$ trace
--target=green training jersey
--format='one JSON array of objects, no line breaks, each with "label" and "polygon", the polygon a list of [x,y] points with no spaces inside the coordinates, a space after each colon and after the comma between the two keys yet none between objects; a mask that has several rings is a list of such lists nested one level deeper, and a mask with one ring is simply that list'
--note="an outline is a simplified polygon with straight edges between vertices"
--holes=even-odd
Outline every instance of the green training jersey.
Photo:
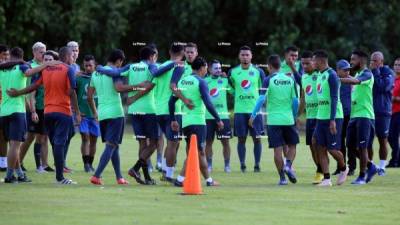
[{"label": "green training jersey", "polygon": [[[44,110],[44,89],[42,85],[36,90],[35,97],[36,104],[35,102],[35,108],[38,110]],[[33,59],[30,64],[31,68],[34,68],[40,66],[40,65],[37,61]],[[32,83],[39,79],[41,75],[40,73],[39,73],[32,76]]]},{"label": "green training jersey", "polygon": [[318,109],[317,87],[318,72],[316,71],[310,74],[306,73],[302,75],[301,80],[302,88],[304,92],[305,105],[306,111],[306,118],[309,119],[314,119],[317,117]]},{"label": "green training jersey", "polygon": [[[117,92],[114,86],[114,82],[115,78],[114,79],[110,77],[97,72],[93,72],[90,83],[90,87],[95,87],[98,99],[98,119],[99,121],[108,119],[112,119],[122,117],[124,117],[124,115],[121,98],[120,93]],[[105,66],[104,69],[111,69],[111,66]]]},{"label": "green training jersey", "polygon": [[15,97],[11,97],[5,92],[9,89],[13,88],[18,90],[26,87],[27,82],[27,78],[24,73],[28,69],[29,69],[28,65],[24,64],[25,65],[17,65],[10,69],[6,70],[0,70],[0,85],[2,88],[2,98],[0,116],[8,116],[14,113],[26,113],[25,102],[25,95]]},{"label": "green training jersey", "polygon": [[283,73],[279,72],[266,78],[266,86],[267,90],[266,94],[267,104],[267,125],[294,125],[295,121],[293,115],[293,99],[297,97],[296,93],[295,82],[293,78]]},{"label": "green training jersey", "polygon": [[[76,80],[77,86],[77,96],[79,109],[82,115],[86,117],[92,118],[93,114],[89,106],[87,99],[87,90],[90,84],[91,76],[91,74],[83,74],[85,75],[81,75],[77,76]],[[94,98],[97,107],[97,95],[95,95]]]},{"label": "green training jersey", "polygon": [[[128,70],[121,73],[121,77],[122,76],[128,77],[128,85],[137,85],[145,81],[152,81],[152,74],[150,73],[149,66],[146,62],[140,61],[142,62],[131,64]],[[141,115],[148,114],[155,114],[155,109],[154,90],[152,90],[137,100],[129,106],[128,111],[129,114],[137,114]],[[128,93],[129,97],[137,94],[141,90],[136,90]]]},{"label": "green training jersey", "polygon": [[200,80],[201,78],[196,75],[191,75],[183,77],[178,83],[178,87],[183,95],[187,98],[191,99],[194,106],[192,110],[183,105],[182,110],[182,128],[189,126],[194,125],[206,125],[205,118],[205,113],[206,109],[201,96],[200,87]]},{"label": "green training jersey", "polygon": [[340,83],[336,73],[332,68],[329,68],[319,73],[317,81],[317,90],[318,106],[317,119],[322,120],[331,120],[331,86],[333,83],[337,83],[337,99],[336,115],[334,119],[343,119],[343,112],[342,105],[340,99]]},{"label": "green training jersey", "polygon": [[373,119],[375,118],[373,107],[373,95],[372,91],[374,82],[374,78],[372,74],[367,68],[356,73],[355,78],[360,80],[362,82],[357,85],[353,85],[353,89],[351,95],[352,104],[351,107],[351,113],[350,117],[353,118],[357,118],[357,117]]},{"label": "green training jersey", "polygon": [[[223,77],[209,75],[203,79],[207,82],[211,99],[211,101],[218,114],[221,119],[229,119],[229,113],[227,103],[227,92],[231,94],[233,90],[230,85],[227,78]],[[212,115],[207,111],[206,114],[206,119],[214,119]]]},{"label": "green training jersey", "polygon": [[[161,76],[154,77],[152,81],[155,85],[153,91],[154,91],[155,107],[155,111],[156,115],[169,115],[169,109],[168,104],[171,94],[172,96],[172,91],[170,87],[170,83],[174,69],[173,67],[172,69],[160,75]],[[181,101],[178,100],[175,105],[175,114],[181,114]],[[161,65],[161,67],[165,66],[173,62],[173,61],[168,60]]]},{"label": "green training jersey", "polygon": [[255,106],[257,100],[259,96],[259,91],[262,85],[265,76],[263,71],[251,64],[248,69],[244,69],[239,65],[231,70],[229,77],[230,81],[235,92],[234,99],[234,113],[252,113],[252,110]]}]

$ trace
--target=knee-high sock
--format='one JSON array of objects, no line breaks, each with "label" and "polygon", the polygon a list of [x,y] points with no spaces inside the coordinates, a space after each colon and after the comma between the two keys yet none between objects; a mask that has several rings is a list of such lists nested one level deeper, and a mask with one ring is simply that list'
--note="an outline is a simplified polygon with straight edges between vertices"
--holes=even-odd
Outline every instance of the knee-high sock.
[{"label": "knee-high sock", "polygon": [[246,152],[246,148],[245,143],[238,142],[237,147],[238,154],[241,165],[244,165],[245,164]]},{"label": "knee-high sock", "polygon": [[122,177],[120,166],[120,160],[119,151],[119,147],[117,147],[114,151],[112,156],[111,159],[115,174],[117,179],[123,178]]},{"label": "knee-high sock", "polygon": [[254,143],[254,154],[255,166],[259,166],[260,160],[261,160],[262,146],[261,142],[256,142],[258,143]]},{"label": "knee-high sock", "polygon": [[115,148],[113,146],[106,144],[105,148],[100,158],[98,166],[95,172],[94,176],[99,177],[100,177],[103,171],[107,165],[111,158],[113,154]]}]

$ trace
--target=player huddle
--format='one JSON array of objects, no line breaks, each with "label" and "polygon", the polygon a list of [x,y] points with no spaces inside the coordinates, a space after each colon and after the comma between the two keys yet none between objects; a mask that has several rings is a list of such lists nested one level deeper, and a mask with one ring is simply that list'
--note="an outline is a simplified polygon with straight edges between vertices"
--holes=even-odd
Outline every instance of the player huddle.
[{"label": "player huddle", "polygon": [[[398,167],[399,137],[398,121],[400,86],[394,83],[394,72],[388,67],[383,65],[383,54],[377,51],[371,55],[369,69],[367,64],[369,56],[365,52],[357,50],[352,52],[350,62],[339,60],[335,70],[328,65],[328,53],[324,50],[304,51],[299,58],[299,50],[294,45],[285,49],[284,61],[277,55],[270,55],[267,60],[267,77],[264,70],[252,63],[252,49],[247,46],[240,47],[238,56],[240,64],[230,69],[227,74],[222,71],[222,64],[217,60],[207,61],[198,55],[198,46],[193,43],[172,43],[169,49],[170,59],[161,64],[157,63],[158,51],[155,45],[144,46],[140,51],[140,62],[124,65],[125,55],[122,50],[115,49],[109,54],[106,65],[98,67],[93,56],[84,56],[82,72],[76,62],[80,48],[76,42],[70,42],[58,52],[46,51],[46,46],[39,42],[33,46],[34,59],[28,63],[23,60],[23,51],[19,48],[9,49],[0,45],[0,84],[2,88],[0,150],[0,167],[7,168],[4,183],[32,182],[23,171],[22,160],[31,143],[36,139],[34,150],[37,172],[52,172],[47,162],[47,138],[52,146],[57,184],[76,184],[71,179],[65,178],[63,174],[71,171],[66,164],[66,157],[71,139],[75,132],[74,126],[78,126],[82,139],[81,151],[85,171],[94,175],[89,179],[92,184],[103,185],[102,173],[110,160],[114,169],[117,183],[123,185],[129,184],[121,174],[119,148],[123,139],[125,120],[124,108],[121,93],[129,93],[126,100],[127,112],[139,145],[138,159],[127,172],[138,184],[153,185],[157,183],[150,177],[151,165],[150,157],[157,150],[157,169],[163,172],[161,180],[182,187],[185,177],[185,161],[179,175],[174,179],[176,158],[181,140],[185,139],[188,148],[191,135],[197,135],[200,170],[208,186],[219,186],[218,182],[211,177],[214,138],[220,139],[223,149],[224,171],[230,173],[230,140],[234,134],[238,139],[237,148],[241,171],[246,173],[246,140],[248,135],[252,136],[254,157],[254,172],[259,172],[263,137],[268,137],[268,146],[274,150],[274,160],[279,178],[278,185],[287,185],[289,181],[296,184],[297,177],[293,166],[299,141],[298,127],[300,122],[298,118],[305,111],[306,123],[306,143],[310,148],[316,171],[313,183],[319,186],[333,186],[330,175],[328,153],[337,161],[337,186],[345,183],[348,175],[353,175],[356,165],[355,158],[359,158],[359,175],[351,184],[361,185],[370,182],[375,174],[385,175],[388,136],[392,151],[391,167]],[[93,165],[98,135],[106,146],[95,169]],[[378,138],[380,163],[377,167],[372,161],[373,156],[372,145],[376,133]],[[233,135],[228,106],[228,96],[233,96]],[[400,75],[400,59],[397,66],[393,69]],[[163,135],[167,142],[163,151]],[[7,141],[9,145],[7,157],[3,154],[7,151]]]}]

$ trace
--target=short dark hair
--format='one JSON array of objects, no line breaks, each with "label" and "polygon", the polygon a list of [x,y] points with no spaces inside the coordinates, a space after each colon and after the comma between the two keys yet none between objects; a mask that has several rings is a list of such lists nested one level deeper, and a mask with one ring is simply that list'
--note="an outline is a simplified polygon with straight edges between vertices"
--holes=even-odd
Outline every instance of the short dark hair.
[{"label": "short dark hair", "polygon": [[290,51],[297,52],[299,51],[299,48],[298,47],[294,45],[289,45],[291,46],[286,47],[284,51],[285,54],[289,53]]},{"label": "short dark hair", "polygon": [[310,51],[307,50],[305,51],[301,54],[301,58],[312,58],[313,57],[313,53]]},{"label": "short dark hair", "polygon": [[95,61],[95,57],[92,55],[88,54],[84,56],[84,61],[86,61],[87,62],[92,60]]},{"label": "short dark hair", "polygon": [[175,42],[171,44],[170,48],[170,52],[173,54],[177,54],[183,51],[184,50],[184,46],[181,45],[176,43],[177,42]]},{"label": "short dark hair", "polygon": [[119,60],[123,61],[124,59],[125,61],[125,55],[123,51],[119,49],[113,49],[110,54],[107,60],[108,62],[115,63]]},{"label": "short dark hair", "polygon": [[353,49],[352,54],[356,55],[361,58],[366,59],[368,59],[368,54],[365,52],[361,50],[360,50],[356,49],[358,50],[354,50]]},{"label": "short dark hair", "polygon": [[197,51],[198,47],[197,44],[196,44],[192,42],[188,42],[185,46],[185,48],[192,47],[196,49]]},{"label": "short dark hair", "polygon": [[320,49],[315,51],[314,50],[313,55],[314,57],[319,58],[328,59],[328,54],[326,50]]},{"label": "short dark hair", "polygon": [[9,51],[9,49],[7,45],[1,44],[0,45],[0,53],[4,52]]},{"label": "short dark hair", "polygon": [[10,52],[10,56],[11,56],[18,59],[23,59],[24,55],[24,51],[19,47],[15,47],[11,49]]},{"label": "short dark hair", "polygon": [[199,70],[201,67],[206,66],[207,66],[207,62],[204,58],[200,57],[196,57],[194,61],[192,62],[191,66],[193,70]]},{"label": "short dark hair", "polygon": [[147,60],[152,56],[156,54],[156,51],[152,48],[148,46],[144,46],[146,47],[141,48],[140,53],[140,60]]},{"label": "short dark hair", "polygon": [[270,55],[267,59],[268,66],[269,65],[271,66],[275,69],[279,69],[281,66],[281,61],[279,55],[275,54]]},{"label": "short dark hair", "polygon": [[212,60],[207,64],[210,66],[212,66],[214,64],[221,64],[220,61],[219,61],[215,59],[213,60]]},{"label": "short dark hair", "polygon": [[148,47],[154,50],[154,51],[158,51],[157,46],[155,43],[150,43],[146,46]]},{"label": "short dark hair", "polygon": [[64,61],[67,55],[73,54],[72,53],[72,49],[70,47],[64,46],[65,47],[61,47],[59,51],[59,58],[62,60],[60,61]]},{"label": "short dark hair", "polygon": [[59,60],[59,54],[56,52],[52,50],[48,50],[42,55],[45,56],[43,55],[48,55],[52,56],[54,60]]},{"label": "short dark hair", "polygon": [[239,50],[239,52],[243,50],[245,50],[252,51],[250,47],[246,45],[242,46],[241,46]]}]

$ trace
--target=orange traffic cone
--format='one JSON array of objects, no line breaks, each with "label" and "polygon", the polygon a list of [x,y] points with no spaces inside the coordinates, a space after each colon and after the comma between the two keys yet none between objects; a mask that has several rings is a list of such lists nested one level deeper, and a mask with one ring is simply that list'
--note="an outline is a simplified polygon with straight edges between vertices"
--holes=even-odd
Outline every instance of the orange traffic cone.
[{"label": "orange traffic cone", "polygon": [[191,195],[195,195],[202,194],[202,191],[200,173],[199,160],[197,144],[197,137],[196,135],[192,135],[190,140],[190,144],[188,156],[186,162],[186,166],[185,179],[183,183],[183,194]]}]

